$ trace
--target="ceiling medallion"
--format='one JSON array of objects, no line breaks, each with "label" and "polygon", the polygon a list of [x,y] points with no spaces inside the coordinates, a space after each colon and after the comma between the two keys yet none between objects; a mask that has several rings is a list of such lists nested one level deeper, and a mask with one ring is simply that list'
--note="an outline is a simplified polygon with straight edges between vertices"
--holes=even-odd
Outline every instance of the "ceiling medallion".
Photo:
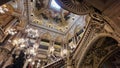
[{"label": "ceiling medallion", "polygon": [[79,15],[83,15],[87,14],[91,12],[91,6],[89,5],[88,4],[86,1],[82,0],[55,0],[61,7],[71,12]]}]

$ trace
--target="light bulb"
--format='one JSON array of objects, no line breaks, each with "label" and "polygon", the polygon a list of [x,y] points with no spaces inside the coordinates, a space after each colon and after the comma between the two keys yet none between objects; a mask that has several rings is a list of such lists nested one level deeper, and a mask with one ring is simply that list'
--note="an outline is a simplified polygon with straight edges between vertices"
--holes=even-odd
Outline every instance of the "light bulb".
[{"label": "light bulb", "polygon": [[63,49],[61,52],[61,56],[66,56],[68,54],[68,50],[67,49]]},{"label": "light bulb", "polygon": [[17,45],[18,43],[18,41],[17,40],[13,40],[13,45]]},{"label": "light bulb", "polygon": [[51,47],[50,48],[50,52],[54,52],[55,48],[53,46]]},{"label": "light bulb", "polygon": [[20,46],[21,48],[25,47],[25,44],[21,44]]},{"label": "light bulb", "polygon": [[22,43],[26,41],[22,38],[18,40],[20,44],[21,43]]},{"label": "light bulb", "polygon": [[29,57],[28,62],[31,62],[33,60],[30,58]]},{"label": "light bulb", "polygon": [[34,45],[35,50],[36,49],[40,46],[36,43]]},{"label": "light bulb", "polygon": [[2,8],[1,6],[0,9],[0,13],[5,13]]},{"label": "light bulb", "polygon": [[33,61],[32,64],[33,65],[36,63]]},{"label": "light bulb", "polygon": [[67,49],[63,49],[63,54],[67,54]]},{"label": "light bulb", "polygon": [[38,62],[41,62],[41,60],[38,60]]},{"label": "light bulb", "polygon": [[35,54],[35,51],[33,47],[31,50],[30,48],[30,54]]}]

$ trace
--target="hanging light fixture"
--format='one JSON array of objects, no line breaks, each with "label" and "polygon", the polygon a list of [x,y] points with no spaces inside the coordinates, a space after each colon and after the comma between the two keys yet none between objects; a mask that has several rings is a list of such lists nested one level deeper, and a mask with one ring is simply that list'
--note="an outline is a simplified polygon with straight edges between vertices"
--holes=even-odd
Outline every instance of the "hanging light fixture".
[{"label": "hanging light fixture", "polygon": [[3,10],[3,9],[0,5],[0,13],[3,13],[1,14],[5,13]]},{"label": "hanging light fixture", "polygon": [[33,65],[36,63],[33,61],[32,64]]},{"label": "hanging light fixture", "polygon": [[1,7],[0,5],[0,13],[3,14],[8,11],[9,11],[9,10],[6,5],[2,5]]},{"label": "hanging light fixture", "polygon": [[23,48],[27,45],[24,44],[21,44],[20,47]]},{"label": "hanging light fixture", "polygon": [[40,37],[39,36],[39,34],[37,29],[29,28],[28,28],[24,31],[27,32],[28,36],[32,38]]},{"label": "hanging light fixture", "polygon": [[17,32],[17,30],[13,28],[12,28],[8,30],[7,29],[7,33],[13,35],[15,35]]},{"label": "hanging light fixture", "polygon": [[28,62],[31,62],[33,60],[30,58],[29,57]]},{"label": "hanging light fixture", "polygon": [[21,44],[25,42],[25,39],[24,38],[20,38],[18,41],[18,44]]},{"label": "hanging light fixture", "polygon": [[18,40],[16,39],[14,39],[12,43],[13,45],[17,45],[18,44]]}]

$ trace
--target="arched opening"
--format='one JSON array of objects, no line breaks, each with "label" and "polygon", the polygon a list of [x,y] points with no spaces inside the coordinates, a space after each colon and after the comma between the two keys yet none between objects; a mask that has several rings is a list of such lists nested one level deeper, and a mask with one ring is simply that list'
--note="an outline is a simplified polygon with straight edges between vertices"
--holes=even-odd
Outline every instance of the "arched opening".
[{"label": "arched opening", "polygon": [[120,50],[118,50],[113,53],[112,54],[110,57],[108,55],[109,59],[108,57],[100,66],[100,68],[120,68]]},{"label": "arched opening", "polygon": [[[83,60],[82,61],[82,62],[79,67],[82,68],[111,68],[109,67],[103,67],[107,64],[104,62],[108,62],[105,60],[110,57],[111,60],[111,55],[113,55],[113,52],[118,51],[119,52],[120,52],[120,51],[117,50],[119,50],[118,43],[119,42],[115,39],[111,37],[105,36],[106,37],[101,37],[97,39],[96,38],[96,42],[95,40],[90,46],[89,44],[90,48],[88,48],[87,52]],[[114,68],[116,67],[111,67]],[[102,67],[101,65],[102,63]]]}]

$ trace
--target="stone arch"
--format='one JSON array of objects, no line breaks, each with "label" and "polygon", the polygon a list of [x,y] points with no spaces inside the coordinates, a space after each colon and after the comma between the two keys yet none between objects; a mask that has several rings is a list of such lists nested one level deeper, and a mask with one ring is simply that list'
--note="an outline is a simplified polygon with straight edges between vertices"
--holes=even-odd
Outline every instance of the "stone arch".
[{"label": "stone arch", "polygon": [[62,42],[63,38],[61,35],[59,37],[58,35],[55,39],[55,41],[60,42]]},{"label": "stone arch", "polygon": [[92,38],[89,42],[85,48],[85,50],[83,54],[82,54],[80,59],[79,59],[77,64],[77,68],[79,68],[79,67],[84,59],[85,58],[85,54],[86,56],[87,54],[92,46],[93,46],[95,42],[99,40],[100,38],[109,37],[116,41],[118,43],[120,43],[119,38],[116,37],[116,36],[109,34],[105,33],[101,33],[97,35]]},{"label": "stone arch", "polygon": [[95,41],[102,37],[110,37],[117,41],[119,44],[120,42],[120,41],[118,37],[113,36],[110,34],[105,33],[101,33],[99,34],[94,37],[93,38],[89,44],[87,45],[92,45]]},{"label": "stone arch", "polygon": [[[113,59],[115,59],[110,57],[115,57],[117,53],[120,53],[120,48],[119,48],[115,50],[111,53],[105,56],[100,63],[98,67],[98,68],[102,68],[106,61],[110,60],[110,58]],[[113,65],[112,67],[109,66],[109,67],[106,68],[113,68]],[[118,62],[119,63],[120,65],[120,62]],[[119,58],[118,60],[120,60]],[[119,55],[120,57],[120,54]],[[116,66],[117,66],[117,65],[116,64]],[[119,68],[120,66],[118,67]],[[115,67],[114,66],[114,68],[115,68]]]},{"label": "stone arch", "polygon": [[43,37],[40,38],[45,39],[51,40],[52,39],[52,35],[48,32],[45,32],[47,33],[43,33],[41,36]]}]

